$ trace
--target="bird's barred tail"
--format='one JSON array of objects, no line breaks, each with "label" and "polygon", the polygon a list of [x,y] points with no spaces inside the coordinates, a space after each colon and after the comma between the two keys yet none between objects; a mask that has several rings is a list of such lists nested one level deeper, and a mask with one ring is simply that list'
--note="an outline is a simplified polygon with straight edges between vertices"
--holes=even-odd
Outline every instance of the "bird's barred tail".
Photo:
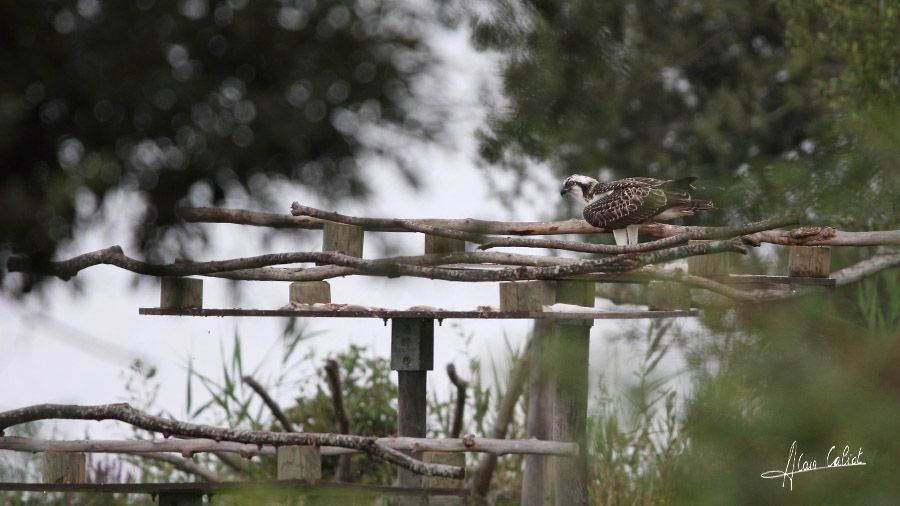
[{"label": "bird's barred tail", "polygon": [[688,200],[683,206],[685,210],[694,211],[704,211],[711,210],[715,208],[713,202],[709,200]]}]

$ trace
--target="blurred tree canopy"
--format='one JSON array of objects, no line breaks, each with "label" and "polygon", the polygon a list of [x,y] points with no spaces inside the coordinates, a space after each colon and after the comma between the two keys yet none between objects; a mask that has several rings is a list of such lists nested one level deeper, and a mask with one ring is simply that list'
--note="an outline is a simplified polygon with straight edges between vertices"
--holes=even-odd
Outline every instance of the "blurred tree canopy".
[{"label": "blurred tree canopy", "polygon": [[330,200],[365,194],[367,188],[355,157],[367,149],[378,150],[364,136],[374,126],[388,126],[396,134],[428,138],[439,126],[412,112],[411,81],[430,64],[430,51],[422,37],[433,14],[393,0],[299,0],[251,3],[246,0],[204,0],[156,1],[47,0],[30,2],[0,2],[0,170],[0,251],[30,254],[38,263],[50,259],[60,241],[71,237],[74,224],[91,218],[114,190],[139,191],[147,207],[141,228],[135,232],[140,244],[151,257],[157,246],[161,228],[175,222],[174,209],[188,196],[204,204],[219,204],[227,193],[237,189],[265,200],[266,184],[281,177],[303,183]]},{"label": "blurred tree canopy", "polygon": [[888,2],[863,2],[857,5],[812,0],[731,2],[684,0],[599,2],[548,0],[493,0],[490,14],[481,14],[473,39],[480,48],[499,52],[504,58],[502,80],[505,101],[496,107],[481,134],[481,155],[492,167],[503,166],[522,175],[535,161],[547,162],[559,177],[578,172],[608,178],[646,175],[659,177],[700,176],[702,189],[723,210],[706,217],[721,221],[756,219],[785,210],[805,211],[814,220],[827,215],[828,224],[877,227],[896,222],[897,166],[900,140],[897,135],[900,45],[896,6]]}]

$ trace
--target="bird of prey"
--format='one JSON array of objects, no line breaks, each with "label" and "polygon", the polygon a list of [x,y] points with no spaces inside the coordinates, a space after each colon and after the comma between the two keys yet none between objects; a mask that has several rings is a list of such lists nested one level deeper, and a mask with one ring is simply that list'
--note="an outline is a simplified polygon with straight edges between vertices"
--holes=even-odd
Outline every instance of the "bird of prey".
[{"label": "bird of prey", "polygon": [[601,182],[583,175],[572,175],[565,180],[560,195],[569,195],[585,205],[583,212],[584,218],[590,225],[612,231],[617,245],[629,245],[638,243],[638,230],[641,223],[664,221],[691,215],[696,211],[700,211],[713,209],[713,202],[706,200],[692,200],[691,193],[694,189],[691,183],[698,178],[688,177],[672,180],[664,180],[646,177],[627,178],[609,182]]}]

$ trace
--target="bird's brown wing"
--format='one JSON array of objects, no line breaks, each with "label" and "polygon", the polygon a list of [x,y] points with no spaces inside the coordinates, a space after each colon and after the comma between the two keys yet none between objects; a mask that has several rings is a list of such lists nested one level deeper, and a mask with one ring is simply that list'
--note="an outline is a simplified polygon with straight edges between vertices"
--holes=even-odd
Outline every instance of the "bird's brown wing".
[{"label": "bird's brown wing", "polygon": [[[637,184],[620,184],[619,189],[613,189],[611,193],[586,206],[583,212],[584,219],[593,226],[609,230],[621,229],[627,226],[642,223],[653,217],[667,207],[667,192],[654,185],[641,182]],[[609,183],[610,186],[625,182],[626,180]]]}]

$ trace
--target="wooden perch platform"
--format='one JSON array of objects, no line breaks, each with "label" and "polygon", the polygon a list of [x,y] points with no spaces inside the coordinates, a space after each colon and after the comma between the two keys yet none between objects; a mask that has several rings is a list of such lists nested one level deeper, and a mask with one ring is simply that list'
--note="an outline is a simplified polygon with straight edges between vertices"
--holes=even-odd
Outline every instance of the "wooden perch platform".
[{"label": "wooden perch platform", "polygon": [[386,495],[435,496],[450,496],[467,497],[469,493],[468,489],[452,488],[416,488],[329,482],[318,480],[271,480],[269,481],[235,482],[150,483],[22,483],[0,482],[0,491],[47,492],[67,492],[144,494],[157,495],[170,493],[215,494],[266,492],[282,492],[294,494],[325,495],[332,497],[365,495],[374,497]]},{"label": "wooden perch platform", "polygon": [[139,314],[159,316],[248,317],[285,317],[350,318],[376,318],[380,319],[423,318],[439,320],[450,319],[506,319],[565,320],[629,319],[688,317],[697,316],[697,310],[661,311],[644,310],[628,311],[610,311],[596,310],[574,311],[476,311],[430,310],[421,311],[380,309],[337,311],[333,310],[295,309],[205,309],[186,308],[182,309],[170,308],[139,308]]}]

